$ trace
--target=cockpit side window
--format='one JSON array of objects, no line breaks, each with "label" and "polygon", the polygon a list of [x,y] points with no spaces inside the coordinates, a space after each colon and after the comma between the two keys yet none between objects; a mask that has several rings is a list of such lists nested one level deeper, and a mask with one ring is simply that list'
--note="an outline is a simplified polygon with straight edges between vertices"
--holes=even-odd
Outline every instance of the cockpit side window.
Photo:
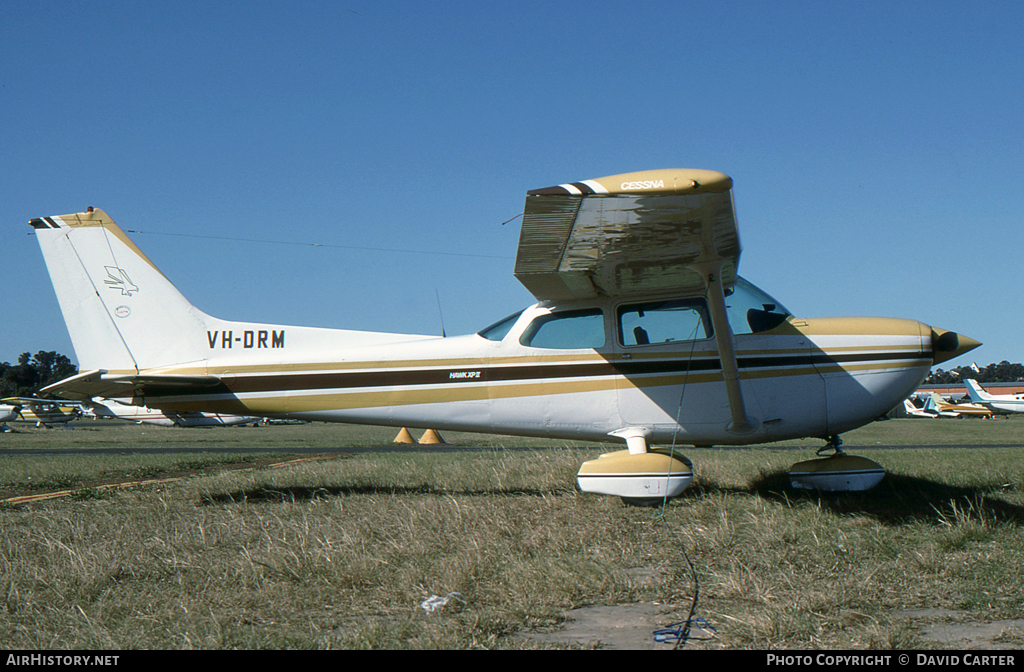
[{"label": "cockpit side window", "polygon": [[647,302],[636,304],[623,305],[618,308],[618,325],[620,341],[625,346],[635,346],[707,339],[714,334],[706,302],[703,298],[689,298]]},{"label": "cockpit side window", "polygon": [[603,312],[599,309],[578,310],[558,312],[539,316],[527,327],[520,339],[520,344],[531,347],[550,349],[594,349],[603,347],[605,343],[605,334]]},{"label": "cockpit side window", "polygon": [[478,335],[489,340],[496,341],[502,341],[518,320],[523,311],[519,311],[481,330]]}]

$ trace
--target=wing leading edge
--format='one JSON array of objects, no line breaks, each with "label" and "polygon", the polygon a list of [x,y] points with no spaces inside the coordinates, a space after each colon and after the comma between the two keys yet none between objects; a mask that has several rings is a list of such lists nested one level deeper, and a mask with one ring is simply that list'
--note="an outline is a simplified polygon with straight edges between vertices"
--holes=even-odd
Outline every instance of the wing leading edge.
[{"label": "wing leading edge", "polygon": [[528,191],[514,274],[538,300],[590,299],[599,296],[634,296],[668,290],[703,292],[707,283],[700,269],[717,268],[724,287],[734,284],[741,250],[731,190],[732,178],[711,170],[669,169],[629,173]]}]

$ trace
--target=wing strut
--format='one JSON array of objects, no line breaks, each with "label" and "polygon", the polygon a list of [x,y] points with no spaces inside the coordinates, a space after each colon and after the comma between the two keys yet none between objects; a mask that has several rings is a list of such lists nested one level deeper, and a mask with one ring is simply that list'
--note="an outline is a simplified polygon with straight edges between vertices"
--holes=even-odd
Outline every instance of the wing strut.
[{"label": "wing strut", "polygon": [[727,317],[723,286],[721,280],[721,262],[711,267],[702,266],[700,270],[707,287],[707,296],[725,385],[731,413],[732,421],[727,429],[734,434],[744,434],[752,432],[757,426],[757,422],[747,416],[743,397],[739,381],[737,360],[735,355],[733,334]]}]

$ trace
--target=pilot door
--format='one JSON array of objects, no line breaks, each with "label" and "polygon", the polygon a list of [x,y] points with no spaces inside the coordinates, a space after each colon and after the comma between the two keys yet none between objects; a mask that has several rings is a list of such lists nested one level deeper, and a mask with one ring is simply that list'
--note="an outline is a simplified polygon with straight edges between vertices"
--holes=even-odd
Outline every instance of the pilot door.
[{"label": "pilot door", "polygon": [[682,442],[700,442],[720,433],[731,421],[730,409],[721,373],[710,315],[704,298],[689,298],[619,303],[612,314],[616,363],[620,374],[617,378],[617,394],[620,416],[625,425],[647,427],[655,432],[655,440],[663,441],[680,427],[679,437]]}]

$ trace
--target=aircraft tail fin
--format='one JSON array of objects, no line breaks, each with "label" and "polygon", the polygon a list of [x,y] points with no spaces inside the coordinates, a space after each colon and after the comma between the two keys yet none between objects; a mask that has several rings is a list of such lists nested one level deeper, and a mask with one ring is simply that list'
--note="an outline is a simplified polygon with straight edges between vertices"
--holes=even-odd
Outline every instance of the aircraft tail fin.
[{"label": "aircraft tail fin", "polygon": [[136,373],[142,369],[200,361],[205,358],[200,346],[206,337],[207,324],[212,318],[195,308],[102,210],[89,208],[86,212],[33,219],[29,223],[35,230],[81,369],[102,369],[120,373]]},{"label": "aircraft tail fin", "polygon": [[991,399],[991,395],[987,392],[973,379],[965,378],[963,381],[967,389],[968,395],[973,403],[981,403],[990,399]]}]

